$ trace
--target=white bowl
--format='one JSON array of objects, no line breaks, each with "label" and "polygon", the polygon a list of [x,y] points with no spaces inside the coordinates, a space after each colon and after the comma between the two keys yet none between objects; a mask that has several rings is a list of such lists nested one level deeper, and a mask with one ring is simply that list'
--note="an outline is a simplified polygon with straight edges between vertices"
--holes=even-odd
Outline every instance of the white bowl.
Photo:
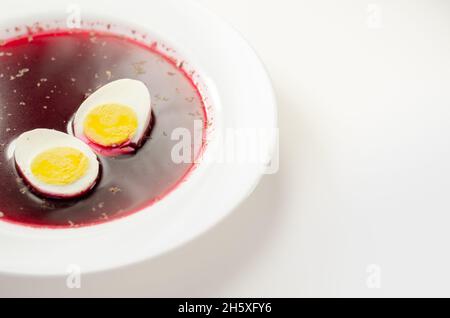
[{"label": "white bowl", "polygon": [[[185,183],[160,202],[131,216],[108,223],[84,228],[56,230],[24,227],[0,221],[0,272],[10,274],[45,275],[65,275],[69,266],[78,265],[84,273],[105,270],[122,266],[160,255],[191,240],[216,224],[226,216],[252,192],[264,172],[264,163],[253,164],[223,163],[201,163]],[[229,128],[248,128],[274,130],[277,125],[276,104],[271,83],[261,63],[249,45],[231,28],[217,17],[196,3],[190,1],[168,0],[127,1],[79,0],[82,19],[86,21],[98,20],[115,23],[155,35],[162,41],[177,49],[173,57],[187,60],[185,67],[196,70],[196,78],[211,107],[209,114],[212,123],[206,154],[216,147],[220,147],[220,136]],[[30,1],[16,0],[0,11],[0,30],[20,24],[30,24],[37,21],[65,21],[74,8],[70,6],[71,1],[51,0]],[[276,133],[269,135],[262,151],[270,158],[275,148]],[[0,32],[0,38],[12,35]]]}]

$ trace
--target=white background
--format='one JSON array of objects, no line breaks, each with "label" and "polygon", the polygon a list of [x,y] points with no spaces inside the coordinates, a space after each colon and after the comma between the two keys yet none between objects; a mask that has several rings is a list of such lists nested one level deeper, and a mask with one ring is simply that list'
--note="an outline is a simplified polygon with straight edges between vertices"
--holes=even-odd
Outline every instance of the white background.
[{"label": "white background", "polygon": [[0,277],[0,296],[153,296],[220,297],[381,296],[450,296],[450,199],[450,1],[350,0],[333,1],[265,0],[198,0],[234,25],[254,46],[271,74],[279,101],[281,137],[281,166],[278,174],[266,177],[253,195],[225,221],[205,235],[181,249],[155,260],[107,273],[83,276],[81,290],[68,290],[63,279],[37,279]]}]

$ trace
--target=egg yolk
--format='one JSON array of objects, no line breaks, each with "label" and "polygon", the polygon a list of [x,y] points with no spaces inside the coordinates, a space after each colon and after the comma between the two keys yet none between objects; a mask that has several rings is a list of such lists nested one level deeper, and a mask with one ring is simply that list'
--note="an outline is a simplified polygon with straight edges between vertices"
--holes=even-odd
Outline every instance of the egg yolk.
[{"label": "egg yolk", "polygon": [[73,184],[85,175],[89,166],[89,159],[81,152],[73,148],[65,147],[59,147],[57,148],[53,148],[38,155],[33,159],[31,166],[31,172],[37,179],[44,183],[51,185],[61,186]]},{"label": "egg yolk", "polygon": [[138,128],[138,119],[134,110],[127,106],[116,104],[106,104],[94,108],[87,116],[84,123],[84,134],[88,139],[98,145],[106,147],[116,147],[122,145],[131,140]]}]

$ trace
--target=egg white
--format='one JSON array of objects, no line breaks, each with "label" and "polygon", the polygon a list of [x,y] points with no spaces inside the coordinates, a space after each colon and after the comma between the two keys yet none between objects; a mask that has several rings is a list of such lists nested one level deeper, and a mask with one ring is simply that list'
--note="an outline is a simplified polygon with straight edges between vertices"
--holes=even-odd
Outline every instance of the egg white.
[{"label": "egg white", "polygon": [[[69,198],[76,197],[85,193],[94,187],[98,178],[100,170],[100,165],[96,154],[84,143],[80,140],[67,134],[58,131],[46,129],[37,129],[22,134],[15,142],[15,147],[14,156],[16,164],[22,176],[30,185],[33,189],[41,194],[54,198]],[[71,184],[63,186],[46,184],[35,177],[31,171],[31,165],[36,156],[46,151],[57,147],[68,147],[73,148],[81,152],[88,158],[89,164],[88,170],[82,178]]]},{"label": "egg white", "polygon": [[88,97],[81,105],[77,111],[73,123],[75,136],[87,141],[87,138],[84,133],[84,122],[89,113],[94,109],[99,106],[107,104],[118,104],[130,107],[136,114],[138,121],[138,126],[135,134],[129,143],[138,145],[143,139],[151,121],[151,95],[146,85],[141,81],[129,79],[122,79],[110,83],[100,88]]}]

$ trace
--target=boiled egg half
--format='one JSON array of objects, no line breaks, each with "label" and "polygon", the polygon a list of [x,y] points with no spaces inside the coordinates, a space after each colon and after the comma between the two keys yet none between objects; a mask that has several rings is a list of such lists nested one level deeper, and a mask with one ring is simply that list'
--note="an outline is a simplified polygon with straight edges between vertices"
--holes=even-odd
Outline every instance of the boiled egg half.
[{"label": "boiled egg half", "polygon": [[49,198],[62,199],[75,198],[86,194],[93,189],[99,179],[100,169],[100,165],[97,157],[90,147],[77,138],[58,131],[46,129],[38,129],[22,134],[15,142],[14,159],[18,170],[20,174],[35,193],[42,195]]},{"label": "boiled egg half", "polygon": [[140,81],[129,79],[122,79],[110,83],[102,87],[89,96],[82,104],[77,111],[73,121],[73,132],[75,136],[88,144],[96,151],[104,155],[114,155],[132,152],[141,146],[149,129],[151,121],[151,98],[150,93],[146,85]]}]

